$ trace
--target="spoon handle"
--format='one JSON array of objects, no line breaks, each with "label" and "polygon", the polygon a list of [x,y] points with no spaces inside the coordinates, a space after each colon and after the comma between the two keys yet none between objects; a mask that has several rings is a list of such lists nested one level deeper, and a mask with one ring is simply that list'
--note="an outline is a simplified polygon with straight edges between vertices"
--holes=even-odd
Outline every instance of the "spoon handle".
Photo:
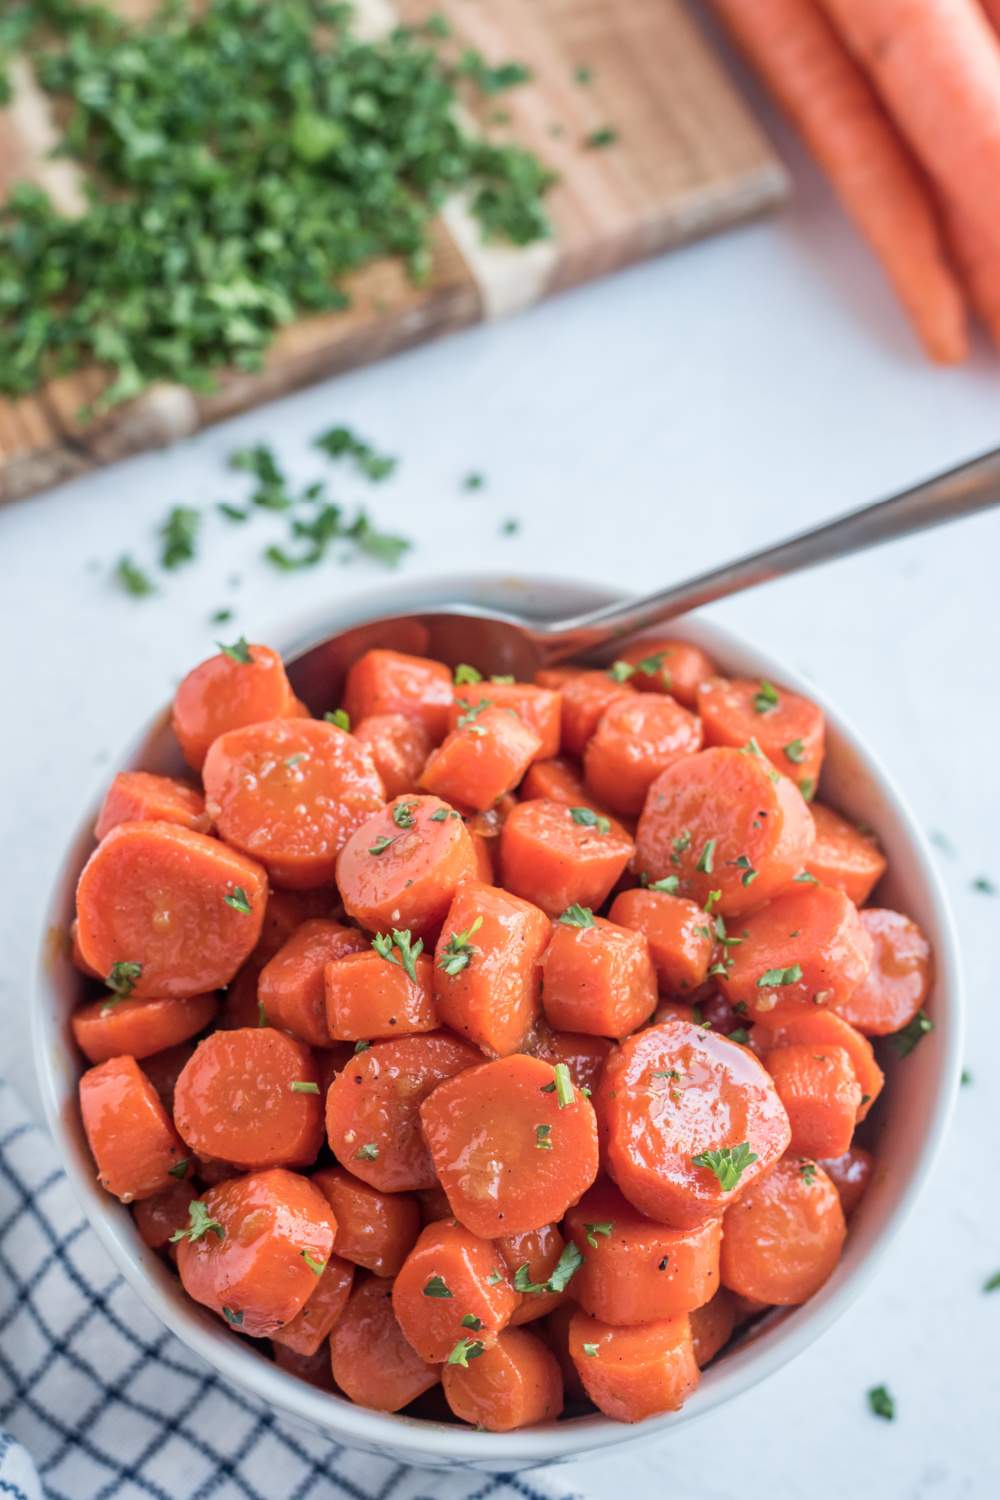
[{"label": "spoon handle", "polygon": [[554,661],[596,647],[756,585],[987,509],[1000,503],[1000,452],[999,448],[889,498],[854,511],[825,524],[735,560],[659,592],[561,621],[539,631],[547,660]]}]

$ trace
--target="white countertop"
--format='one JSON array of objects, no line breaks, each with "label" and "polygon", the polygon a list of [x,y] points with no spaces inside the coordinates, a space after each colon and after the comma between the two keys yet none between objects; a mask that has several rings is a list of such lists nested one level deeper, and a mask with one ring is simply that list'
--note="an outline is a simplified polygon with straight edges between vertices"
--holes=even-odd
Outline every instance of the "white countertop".
[{"label": "white countertop", "polygon": [[[397,478],[374,489],[334,485],[418,543],[402,571],[421,575],[473,568],[554,572],[607,580],[627,591],[649,588],[863,502],[1000,443],[1000,359],[982,347],[967,369],[940,372],[924,364],[874,265],[837,214],[825,188],[791,148],[798,198],[783,216],[664,258],[501,325],[476,330],[316,388],[197,438],[0,511],[2,681],[6,731],[0,739],[0,1010],[4,1023],[1,1067],[33,1097],[26,1022],[41,906],[67,831],[106,777],[109,760],[218,634],[266,640],[324,598],[377,589],[384,575],[365,563],[282,576],[257,559],[270,527],[266,517],[242,530],[211,519],[199,559],[150,600],[130,600],[107,583],[107,569],[123,550],[153,555],[153,530],[169,506],[239,498],[246,487],[223,470],[224,455],[241,443],[267,439],[302,479],[317,473],[308,440],[330,423],[346,422],[401,459]],[[802,1358],[713,1420],[680,1430],[668,1443],[563,1472],[600,1500],[628,1492],[644,1500],[818,1500],[850,1493],[854,1500],[941,1500],[998,1494],[1000,1294],[979,1290],[1000,1263],[996,1146],[1000,1053],[994,950],[1000,900],[971,890],[973,876],[1000,878],[1000,821],[997,792],[1000,513],[837,564],[718,607],[718,615],[819,680],[894,771],[927,828],[945,832],[955,853],[940,856],[961,927],[969,988],[968,1086],[937,1170],[916,1213],[858,1306]],[[897,1397],[898,1419],[890,1426],[867,1413],[865,1389],[883,1381]],[[229,602],[239,611],[233,626],[210,627],[209,611]],[[488,477],[481,492],[463,493],[459,480],[472,469]],[[501,520],[520,518],[519,535],[500,536]]]}]

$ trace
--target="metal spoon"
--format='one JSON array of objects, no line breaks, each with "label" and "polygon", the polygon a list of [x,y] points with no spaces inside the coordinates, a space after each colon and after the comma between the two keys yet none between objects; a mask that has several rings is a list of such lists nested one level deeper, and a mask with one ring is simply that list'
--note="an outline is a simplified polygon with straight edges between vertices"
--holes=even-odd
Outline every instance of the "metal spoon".
[{"label": "metal spoon", "polygon": [[908,490],[655,593],[617,603],[567,619],[552,621],[490,611],[469,600],[401,616],[371,619],[311,647],[291,663],[288,671],[297,694],[317,713],[335,701],[347,667],[363,652],[378,646],[433,657],[452,665],[469,661],[486,673],[509,673],[528,681],[539,668],[570,658],[591,655],[628,636],[666,622],[687,611],[773,579],[990,508],[1000,502],[1000,448],[932,478]]}]

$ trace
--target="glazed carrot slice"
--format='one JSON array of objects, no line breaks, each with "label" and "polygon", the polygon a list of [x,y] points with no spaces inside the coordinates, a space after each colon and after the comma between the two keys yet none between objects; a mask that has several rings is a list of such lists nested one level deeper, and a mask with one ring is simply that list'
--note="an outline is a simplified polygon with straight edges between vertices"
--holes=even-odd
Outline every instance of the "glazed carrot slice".
[{"label": "glazed carrot slice", "polygon": [[699,1377],[688,1316],[684,1314],[634,1327],[613,1327],[577,1310],[570,1323],[569,1351],[589,1398],[606,1415],[620,1421],[632,1423],[654,1415],[679,1409],[698,1386]]},{"label": "glazed carrot slice", "polygon": [[700,720],[667,695],[646,693],[641,695],[625,695],[612,701],[603,713],[583,752],[585,777],[592,796],[618,814],[638,814],[642,810],[649,788],[658,775],[676,760],[702,749],[702,730]]},{"label": "glazed carrot slice", "polygon": [[304,922],[320,917],[331,918],[334,914],[335,894],[330,886],[311,890],[297,891],[271,889],[268,896],[261,935],[253,956],[261,966],[270,960]]},{"label": "glazed carrot slice", "polygon": [[765,908],[744,919],[739,929],[739,944],[730,948],[719,983],[725,997],[733,1004],[743,1003],[753,1018],[780,1017],[799,1009],[843,1005],[868,972],[872,961],[872,942],[850,900],[840,891],[818,885],[801,885],[774,898]]},{"label": "glazed carrot slice", "polygon": [[312,1356],[304,1356],[280,1343],[272,1343],[272,1349],[275,1365],[289,1374],[331,1394],[335,1393],[336,1389],[333,1378],[328,1344],[323,1344]]},{"label": "glazed carrot slice", "polygon": [[577,909],[571,910],[553,925],[551,939],[542,959],[542,990],[545,1015],[552,1028],[621,1039],[648,1020],[657,1006],[657,983],[649,946],[643,934]]},{"label": "glazed carrot slice", "polygon": [[613,1048],[611,1039],[591,1035],[552,1030],[543,1019],[537,1026],[525,1050],[553,1065],[561,1063],[568,1068],[571,1080],[580,1089],[595,1090],[606,1060]]},{"label": "glazed carrot slice", "polygon": [[544,1338],[559,1364],[563,1379],[565,1397],[570,1401],[581,1402],[588,1400],[587,1394],[570,1354],[569,1345],[569,1332],[572,1319],[577,1310],[575,1303],[570,1300],[564,1300],[553,1310],[537,1328],[538,1334]]},{"label": "glazed carrot slice", "polygon": [[694,708],[700,684],[716,672],[715,665],[705,652],[688,642],[667,638],[646,638],[636,642],[620,651],[620,660],[636,668],[629,681],[638,691],[669,693],[686,707]]},{"label": "glazed carrot slice", "polygon": [[682,1021],[688,1024],[704,1025],[704,1016],[696,1012],[693,1004],[684,1002],[667,999],[661,1000],[654,1015],[653,1022],[656,1025],[674,1020]]},{"label": "glazed carrot slice", "polygon": [[175,694],[172,715],[172,726],[185,758],[193,769],[200,771],[210,745],[219,735],[234,729],[276,718],[299,715],[302,711],[288,682],[280,656],[267,646],[239,644],[208,659],[186,675]]},{"label": "glazed carrot slice", "polygon": [[652,883],[676,875],[679,893],[703,906],[714,889],[720,892],[715,909],[726,917],[752,910],[788,886],[801,868],[814,835],[811,815],[798,789],[786,778],[778,776],[768,761],[752,752],[720,747],[685,756],[666,769],[651,786],[637,829],[635,865]]},{"label": "glazed carrot slice", "polygon": [[361,720],[354,728],[355,737],[368,751],[382,780],[387,798],[392,798],[415,790],[421,773],[432,748],[430,737],[420,720],[397,713],[373,715]]},{"label": "glazed carrot slice", "polygon": [[725,1287],[720,1287],[710,1301],[688,1313],[695,1357],[699,1369],[704,1368],[728,1342],[736,1324],[737,1311],[734,1296]]},{"label": "glazed carrot slice", "polygon": [[344,706],[353,725],[375,715],[402,714],[421,723],[433,745],[439,743],[447,731],[448,714],[453,700],[452,674],[448,667],[437,661],[389,650],[375,649],[367,652],[352,665],[347,676],[344,695]]},{"label": "glazed carrot slice", "polygon": [[476,858],[471,839],[460,815],[435,796],[400,797],[365,822],[348,840],[337,863],[337,882],[347,912],[368,931],[410,930],[414,939],[432,940],[438,934],[459,883],[476,875]]},{"label": "glazed carrot slice", "polygon": [[416,956],[405,968],[399,948],[387,942],[379,951],[358,952],[328,964],[325,971],[327,1025],[333,1039],[348,1041],[374,1040],[434,1031],[440,1025],[434,998],[433,963],[428,955]]},{"label": "glazed carrot slice", "polygon": [[575,1256],[565,1261],[566,1241],[556,1224],[548,1224],[536,1229],[499,1239],[495,1242],[515,1288],[519,1290],[520,1300],[510,1320],[513,1326],[531,1322],[545,1316],[564,1301],[568,1294],[567,1285],[563,1284],[567,1268],[572,1266]]},{"label": "glazed carrot slice", "polygon": [[630,1037],[608,1058],[595,1101],[606,1137],[606,1167],[623,1194],[641,1213],[677,1229],[694,1228],[724,1209],[787,1150],[790,1135],[787,1117],[768,1072],[747,1049],[715,1033],[683,1021],[668,1021]]},{"label": "glazed carrot slice", "polygon": [[70,1019],[77,1046],[92,1064],[125,1055],[140,1059],[174,1046],[196,1035],[210,1023],[216,1014],[217,1000],[213,993],[182,1000],[173,998],[119,999],[115,995],[79,1006]]},{"label": "glazed carrot slice", "polygon": [[628,682],[622,682],[606,671],[585,671],[564,682],[562,686],[561,727],[561,749],[563,754],[581,756],[603,713],[611,703],[619,699],[632,697],[635,691]]},{"label": "glazed carrot slice", "polygon": [[513,710],[490,705],[490,700],[482,699],[461,714],[455,727],[428,759],[420,779],[421,786],[433,795],[482,811],[490,807],[519,783],[530,763],[541,751],[541,740],[537,733]]},{"label": "glazed carrot slice", "polygon": [[499,888],[477,881],[467,881],[457,890],[436,947],[433,974],[437,1008],[443,1022],[491,1055],[504,1056],[521,1050],[540,1011],[541,958],[551,932],[551,921],[539,908]]},{"label": "glazed carrot slice", "polygon": [[571,666],[557,666],[559,667],[543,668],[536,672],[534,679],[535,684],[554,691],[561,691],[565,684],[584,674],[584,668]]},{"label": "glazed carrot slice", "polygon": [[94,831],[95,838],[99,841],[114,827],[123,822],[136,821],[162,821],[174,823],[201,832],[207,832],[211,822],[205,812],[203,796],[194,788],[181,780],[140,771],[118,772],[104,799]]},{"label": "glazed carrot slice", "polygon": [[425,1227],[393,1283],[393,1307],[400,1326],[413,1349],[428,1363],[444,1363],[471,1329],[482,1344],[492,1343],[518,1307],[519,1297],[506,1278],[506,1267],[495,1245],[452,1221],[442,1220]]},{"label": "glazed carrot slice", "polygon": [[102,976],[86,962],[81,951],[79,941],[79,921],[74,917],[70,924],[69,935],[71,961],[76,969],[89,977],[100,979]]},{"label": "glazed carrot slice", "polygon": [[391,1281],[373,1277],[356,1286],[345,1310],[332,1330],[330,1345],[333,1376],[336,1384],[350,1400],[359,1405],[387,1412],[399,1411],[440,1380],[439,1369],[421,1360],[404,1336],[393,1310]]},{"label": "glazed carrot slice", "polygon": [[495,680],[484,680],[480,683],[455,686],[454,701],[449,714],[449,730],[453,731],[470,710],[476,710],[484,700],[495,707],[512,711],[539,737],[540,745],[532,761],[543,761],[558,755],[561,732],[561,697],[558,691],[523,682],[499,682]]},{"label": "glazed carrot slice", "polygon": [[608,913],[611,921],[642,934],[646,938],[659,985],[671,994],[696,989],[705,981],[712,956],[713,942],[710,925],[702,908],[693,902],[666,892],[635,888],[617,895]]},{"label": "glazed carrot slice", "polygon": [[640,1214],[610,1182],[600,1179],[566,1215],[565,1230],[584,1258],[573,1283],[573,1296],[588,1314],[610,1325],[636,1325],[670,1318],[708,1303],[718,1289],[721,1219],[716,1217],[693,1229],[673,1230]]},{"label": "glazed carrot slice", "polygon": [[874,1172],[875,1160],[870,1152],[859,1146],[851,1146],[846,1152],[835,1158],[822,1159],[819,1164],[833,1183],[839,1195],[845,1219],[850,1219],[868,1188]]},{"label": "glazed carrot slice", "polygon": [[313,918],[302,923],[259,973],[257,995],[268,1024],[289,1032],[300,1040],[317,1047],[329,1047],[333,1038],[327,1021],[324,973],[327,965],[368,949],[368,940],[357,930],[326,918]]},{"label": "glazed carrot slice", "polygon": [[98,1170],[98,1180],[104,1189],[124,1202],[150,1197],[172,1186],[177,1179],[173,1174],[187,1154],[151,1083],[132,1057],[124,1056],[103,1062],[83,1072],[79,1084],[79,1101],[85,1133]]},{"label": "glazed carrot slice", "polygon": [[191,1040],[143,1059],[143,1071],[153,1085],[168,1114],[172,1117],[174,1093],[177,1079],[187,1062],[193,1054],[195,1045]]},{"label": "glazed carrot slice", "polygon": [[307,1165],[315,1159],[322,1140],[323,1110],[317,1071],[310,1052],[305,1045],[270,1026],[213,1032],[201,1042],[176,1083],[173,1117],[182,1139],[196,1153],[248,1168]]},{"label": "glazed carrot slice", "polygon": [[457,1219],[474,1233],[488,1239],[520,1233],[560,1219],[593,1181],[597,1172],[597,1134],[593,1106],[563,1075],[539,1059],[517,1054],[472,1068],[441,1084],[420,1106],[421,1123],[436,1173]]},{"label": "glazed carrot slice", "polygon": [[824,753],[825,723],[821,709],[810,700],[763,680],[730,679],[714,677],[700,685],[696,707],[701,717],[706,745],[740,748],[753,739],[778,771],[793,780],[809,801],[818,785]]},{"label": "glazed carrot slice", "polygon": [[324,1267],[332,1251],[333,1220],[323,1195],[302,1175],[277,1168],[229,1180],[207,1191],[192,1214],[187,1235],[178,1241],[178,1269],[184,1290],[195,1301],[223,1316],[230,1327],[250,1337],[269,1337],[294,1319],[318,1288],[317,1266]]},{"label": "glazed carrot slice", "polygon": [[766,1065],[788,1115],[791,1131],[790,1150],[797,1155],[809,1158],[841,1155],[850,1148],[862,1092],[848,1054],[844,1048],[826,1046],[820,1050],[815,1044],[799,1043],[773,1049],[767,1054]]},{"label": "glazed carrot slice", "polygon": [[311,1269],[317,1276],[317,1285],[300,1311],[293,1319],[270,1334],[274,1344],[283,1345],[304,1356],[313,1355],[323,1346],[334,1326],[345,1310],[354,1280],[354,1266],[334,1253],[330,1254],[324,1262],[311,1256]]},{"label": "glazed carrot slice", "polygon": [[225,842],[262,861],[276,884],[304,890],[330,882],[334,877],[337,856],[349,837],[384,801],[382,783],[366,750],[351,736],[333,724],[306,719],[290,720],[277,719],[231,731],[214,741],[206,757],[203,770],[207,808]]},{"label": "glazed carrot slice", "polygon": [[342,1168],[323,1168],[310,1179],[328,1200],[336,1221],[334,1250],[337,1255],[382,1277],[394,1277],[416,1241],[420,1227],[420,1213],[416,1199],[405,1194],[380,1192]]},{"label": "glazed carrot slice", "polygon": [[174,1233],[189,1226],[189,1203],[198,1196],[193,1181],[184,1180],[173,1183],[169,1188],[134,1203],[132,1212],[137,1231],[145,1244],[156,1250],[166,1250]]},{"label": "glazed carrot slice", "polygon": [[914,1019],[930,992],[932,973],[931,947],[917,923],[897,912],[879,908],[871,908],[859,913],[859,921],[873,942],[872,962],[868,972],[847,998],[836,1003],[837,1012],[865,1035],[875,1036],[888,1034],[902,1029]]},{"label": "glazed carrot slice", "polygon": [[500,839],[500,869],[502,885],[555,917],[575,903],[594,909],[602,905],[630,859],[634,845],[622,826],[584,806],[570,807],[558,802],[540,799],[519,803],[506,821]]},{"label": "glazed carrot slice", "polygon": [[484,1347],[481,1341],[470,1335],[463,1363],[446,1363],[443,1372],[443,1388],[450,1409],[460,1419],[491,1432],[507,1432],[556,1419],[563,1409],[563,1380],[557,1360],[542,1340],[533,1334],[519,1328],[502,1332],[494,1345]]},{"label": "glazed carrot slice", "polygon": [[496,841],[470,829],[470,837],[472,841],[475,860],[475,879],[484,884],[492,885],[495,879],[495,871],[492,850]]},{"label": "glazed carrot slice", "polygon": [[837,1190],[824,1171],[813,1162],[789,1155],[756,1182],[725,1212],[721,1267],[722,1284],[740,1295],[773,1305],[797,1305],[809,1299],[828,1279],[839,1259],[847,1230]]},{"label": "glazed carrot slice", "polygon": [[326,1105],[326,1123],[330,1147],[341,1164],[359,1178],[386,1193],[434,1187],[437,1177],[421,1133],[419,1110],[422,1101],[445,1080],[481,1062],[479,1051],[442,1032],[377,1043],[354,1057],[329,1086]]},{"label": "glazed carrot slice", "polygon": [[267,894],[267,878],[261,865],[210,837],[168,823],[124,823],[111,830],[87,861],[76,890],[79,947],[85,962],[99,974],[110,977],[111,987],[127,996],[188,998],[226,985],[252,951],[259,937]]},{"label": "glazed carrot slice", "polygon": [[871,1043],[839,1015],[824,1008],[810,1010],[806,1009],[760,1021],[753,1032],[766,1053],[771,1048],[802,1043],[815,1046],[818,1050],[830,1047],[841,1047],[847,1052],[862,1092],[857,1118],[858,1124],[864,1119],[883,1087],[884,1076],[875,1058]]},{"label": "glazed carrot slice", "polygon": [[815,840],[806,857],[805,869],[822,884],[842,890],[859,908],[865,903],[886,869],[886,859],[870,834],[855,827],[822,803],[814,803],[811,808],[815,827]]},{"label": "glazed carrot slice", "polygon": [[589,806],[596,812],[605,811],[597,805],[590,791],[584,786],[579,762],[563,757],[555,757],[545,760],[536,760],[529,768],[518,791],[521,801],[541,799],[562,803],[568,806]]}]

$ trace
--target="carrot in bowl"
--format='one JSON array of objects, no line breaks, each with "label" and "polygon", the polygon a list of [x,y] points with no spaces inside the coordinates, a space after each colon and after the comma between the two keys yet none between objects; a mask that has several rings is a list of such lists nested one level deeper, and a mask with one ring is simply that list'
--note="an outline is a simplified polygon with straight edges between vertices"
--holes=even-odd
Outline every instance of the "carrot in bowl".
[{"label": "carrot in bowl", "polygon": [[705,652],[691,643],[671,638],[644,638],[620,651],[620,660],[634,669],[627,681],[640,692],[668,693],[687,708],[695,708],[699,685],[717,671],[715,665]]},{"label": "carrot in bowl", "polygon": [[147,1198],[170,1188],[180,1177],[181,1164],[187,1162],[187,1154],[153,1086],[132,1057],[123,1056],[100,1063],[82,1074],[79,1085],[79,1102],[87,1140],[98,1169],[98,1180],[104,1189],[124,1202]]},{"label": "carrot in bowl", "polygon": [[538,799],[519,803],[505,822],[500,839],[500,873],[502,885],[555,918],[575,903],[591,909],[601,906],[631,858],[634,845],[621,824],[584,806],[570,807],[560,802]]},{"label": "carrot in bowl", "polygon": [[403,714],[392,713],[373,715],[363,719],[353,729],[355,737],[368,751],[382,780],[386,795],[390,799],[415,790],[431,749],[431,740],[421,721]]},{"label": "carrot in bowl", "polygon": [[820,884],[842,890],[858,908],[864,905],[886,868],[886,860],[870,832],[860,829],[821,803],[813,803],[811,808],[815,829],[815,840],[806,857],[805,871],[815,877]]},{"label": "carrot in bowl", "polygon": [[382,935],[374,940],[376,947],[348,955],[327,964],[325,968],[326,1010],[329,1033],[335,1040],[356,1041],[374,1040],[434,1031],[440,1025],[433,993],[433,963],[428,955],[413,956],[409,950],[403,953],[388,935]]},{"label": "carrot in bowl", "polygon": [[362,933],[330,919],[317,917],[304,921],[260,971],[256,995],[268,1024],[287,1031],[312,1046],[329,1047],[333,1039],[327,1020],[326,1007],[325,972],[327,964],[367,950],[369,944]]},{"label": "carrot in bowl", "polygon": [[345,685],[344,706],[351,723],[355,725],[375,715],[400,714],[419,721],[433,745],[439,743],[447,731],[448,717],[453,698],[452,674],[448,667],[437,661],[384,649],[374,649],[365,653],[350,667]]},{"label": "carrot in bowl", "polygon": [[78,1046],[92,1064],[125,1055],[141,1060],[185,1041],[206,1028],[216,1015],[218,998],[212,993],[186,999],[164,998],[136,999],[121,999],[112,994],[103,999],[87,1003],[77,1008],[71,1018],[73,1033]]},{"label": "carrot in bowl", "polygon": [[417,1238],[421,1226],[417,1200],[408,1194],[381,1192],[340,1167],[321,1169],[310,1178],[328,1200],[336,1221],[334,1248],[336,1254],[380,1277],[395,1277]]},{"label": "carrot in bowl", "polygon": [[506,1267],[495,1245],[452,1221],[439,1221],[426,1226],[394,1280],[393,1307],[399,1324],[412,1347],[427,1363],[444,1363],[470,1330],[481,1343],[490,1344],[510,1320],[521,1300],[506,1277]]},{"label": "carrot in bowl", "polygon": [[470,1333],[443,1369],[443,1389],[450,1408],[456,1416],[489,1432],[507,1432],[557,1418],[563,1409],[563,1379],[558,1362],[543,1340],[524,1329],[507,1329],[489,1346]]},{"label": "carrot in bowl", "polygon": [[819,1049],[816,1044],[800,1043],[775,1048],[767,1053],[766,1065],[788,1115],[791,1131],[790,1150],[797,1155],[812,1158],[840,1156],[849,1149],[854,1131],[862,1092],[849,1055],[844,1048],[828,1046]]},{"label": "carrot in bowl", "polygon": [[274,718],[300,715],[302,710],[291,689],[280,656],[268,647],[246,643],[242,639],[234,646],[225,648],[189,672],[179,686],[173,703],[172,726],[185,758],[192,769],[200,771],[210,745],[221,733]]},{"label": "carrot in bowl", "polygon": [[345,1310],[354,1281],[354,1267],[336,1254],[329,1254],[324,1262],[312,1256],[310,1268],[317,1277],[317,1284],[299,1313],[290,1321],[271,1333],[272,1342],[286,1347],[303,1356],[314,1355],[325,1343],[332,1329]]},{"label": "carrot in bowl", "polygon": [[608,1325],[580,1310],[573,1315],[569,1330],[569,1352],[589,1398],[606,1415],[629,1424],[657,1414],[679,1409],[698,1386],[699,1377],[688,1314],[624,1328]]},{"label": "carrot in bowl", "polygon": [[346,1308],[334,1326],[330,1340],[332,1371],[337,1386],[352,1401],[359,1405],[386,1412],[397,1411],[440,1382],[440,1369],[422,1360],[406,1339],[397,1321],[392,1304],[392,1282],[372,1277],[355,1286]]},{"label": "carrot in bowl", "polygon": [[158,821],[173,822],[200,832],[207,832],[211,821],[206,814],[202,795],[191,785],[173,778],[140,771],[128,771],[117,774],[104,799],[95,828],[95,838],[99,841],[117,824],[129,821]]},{"label": "carrot in bowl", "polygon": [[886,1035],[901,1030],[912,1021],[924,1004],[931,988],[932,964],[930,944],[917,924],[901,913],[880,908],[869,908],[859,913],[859,920],[874,944],[870,970],[847,998],[837,1003],[836,1008],[839,1014],[864,1034],[870,1036]]},{"label": "carrot in bowl", "polygon": [[649,788],[658,775],[678,758],[698,751],[702,745],[702,728],[700,720],[667,695],[648,693],[624,695],[613,700],[604,711],[584,749],[583,760],[586,782],[593,797],[617,814],[628,815],[641,812]]},{"label": "carrot in bowl", "polygon": [[455,701],[449,716],[449,729],[454,730],[462,718],[484,698],[496,707],[511,710],[539,736],[540,744],[532,760],[544,760],[558,756],[561,734],[561,699],[559,691],[523,682],[501,682],[491,678],[478,683],[457,685],[455,689]]},{"label": "carrot in bowl", "polygon": [[555,1029],[621,1039],[646,1022],[657,1006],[657,984],[649,944],[642,933],[595,916],[580,907],[572,908],[553,924],[551,938],[542,961],[543,1004],[547,1022]]},{"label": "carrot in bowl", "polygon": [[[703,909],[694,902],[665,891],[634,888],[617,895],[609,911],[610,921],[645,935],[659,984],[668,993],[677,994],[696,989],[705,981],[712,957],[713,945],[712,930]],[[674,886],[676,878],[666,883]]]},{"label": "carrot in bowl", "polygon": [[716,676],[702,683],[698,693],[698,711],[703,725],[706,744],[740,748],[753,739],[778,771],[793,780],[809,801],[818,786],[824,753],[825,725],[822,710],[810,700],[766,680],[728,679]]},{"label": "carrot in bowl", "polygon": [[490,1054],[502,1056],[521,1050],[540,1011],[541,959],[553,927],[549,919],[537,906],[493,885],[470,879],[458,887],[437,943],[433,972],[435,997],[440,1018],[446,1025]]},{"label": "carrot in bowl", "polygon": [[754,1183],[724,1214],[721,1272],[723,1284],[735,1293],[770,1305],[798,1305],[812,1296],[831,1275],[839,1259],[847,1230],[837,1190],[821,1167],[812,1161],[788,1155],[763,1177]]},{"label": "carrot in bowl", "polygon": [[398,798],[366,821],[347,841],[337,862],[337,882],[347,913],[371,932],[409,931],[413,939],[428,942],[437,936],[459,884],[477,873],[476,857],[470,836],[459,813],[437,797],[418,795]]},{"label": "carrot in bowl", "polygon": [[424,790],[447,801],[484,811],[519,783],[531,761],[539,754],[542,742],[537,733],[513,710],[492,705],[490,698],[480,697],[478,702],[470,702],[438,749],[432,752],[421,775],[420,784]]}]

